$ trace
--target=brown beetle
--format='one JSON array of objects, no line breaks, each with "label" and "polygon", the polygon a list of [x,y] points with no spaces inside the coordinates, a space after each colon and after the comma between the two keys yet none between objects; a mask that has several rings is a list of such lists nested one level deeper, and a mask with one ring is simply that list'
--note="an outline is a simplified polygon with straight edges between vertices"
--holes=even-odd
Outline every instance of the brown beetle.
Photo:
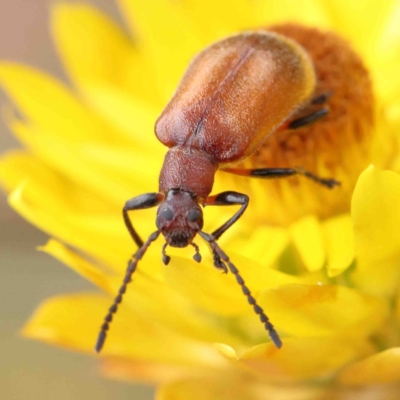
[{"label": "brown beetle", "polygon": [[[96,345],[96,351],[100,351],[105,341],[110,322],[120,303],[138,263],[151,243],[162,233],[166,241],[162,250],[164,264],[168,264],[170,258],[166,253],[166,246],[179,247],[193,246],[195,250],[194,260],[201,262],[198,246],[192,241],[198,233],[212,248],[215,267],[225,272],[229,271],[234,274],[244,294],[268,332],[273,343],[280,349],[282,343],[275,329],[248,289],[238,271],[216,241],[244,213],[249,201],[248,195],[230,191],[211,196],[215,173],[219,168],[239,175],[263,178],[277,178],[300,174],[330,188],[339,183],[333,179],[324,179],[299,168],[234,169],[229,166],[250,155],[271,133],[288,129],[295,129],[313,122],[327,114],[327,109],[323,108],[299,118],[293,117],[295,113],[311,104],[323,104],[329,96],[323,94],[313,98],[315,86],[315,75],[312,62],[304,49],[294,41],[276,33],[265,31],[258,31],[237,35],[218,42],[205,49],[195,58],[187,70],[177,91],[157,121],[155,131],[159,140],[169,148],[160,175],[158,192],[141,195],[126,202],[123,212],[124,221],[133,239],[139,248],[129,265],[119,293],[105,318]],[[240,205],[241,207],[227,222],[210,234],[202,231],[203,223],[202,206]],[[128,216],[128,211],[149,208],[159,205],[156,221],[157,229],[144,243],[135,230]]]}]

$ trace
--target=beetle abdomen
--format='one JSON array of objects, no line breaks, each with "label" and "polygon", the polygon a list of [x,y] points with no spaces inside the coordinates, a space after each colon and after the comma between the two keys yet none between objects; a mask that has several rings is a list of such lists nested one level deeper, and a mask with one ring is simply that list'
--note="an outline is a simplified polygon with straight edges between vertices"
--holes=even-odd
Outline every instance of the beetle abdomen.
[{"label": "beetle abdomen", "polygon": [[176,93],[159,118],[156,124],[156,135],[166,146],[186,145],[198,148],[213,156],[219,163],[230,163],[246,157],[271,133],[283,123],[291,114],[308,100],[314,90],[315,82],[314,72],[312,64],[303,48],[293,41],[275,33],[261,31],[254,33],[247,33],[228,38],[212,45],[199,54],[188,68]]}]

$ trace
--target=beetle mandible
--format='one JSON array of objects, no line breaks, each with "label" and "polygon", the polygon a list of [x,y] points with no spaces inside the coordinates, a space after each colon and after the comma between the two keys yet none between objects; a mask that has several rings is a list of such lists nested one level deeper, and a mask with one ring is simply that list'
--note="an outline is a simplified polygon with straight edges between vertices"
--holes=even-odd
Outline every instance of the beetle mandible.
[{"label": "beetle mandible", "polygon": [[[121,287],[102,325],[96,345],[97,353],[103,347],[112,318],[115,314],[138,263],[150,245],[162,233],[165,239],[162,251],[162,261],[167,265],[170,259],[166,252],[167,246],[178,247],[194,246],[195,251],[194,260],[200,263],[201,259],[198,246],[192,241],[198,233],[209,244],[213,254],[214,266],[225,273],[229,271],[234,275],[244,294],[265,327],[272,341],[279,349],[282,345],[281,339],[261,307],[257,303],[235,266],[217,243],[222,234],[238,220],[248,206],[249,196],[231,190],[210,197],[217,169],[244,176],[263,178],[275,178],[302,175],[329,188],[339,184],[336,180],[321,178],[300,168],[234,169],[231,165],[249,156],[271,133],[302,127],[317,120],[327,114],[327,108],[321,108],[297,119],[294,114],[312,104],[322,104],[328,99],[329,94],[314,95],[316,82],[313,64],[305,50],[293,40],[276,33],[265,31],[257,31],[236,35],[213,44],[196,56],[188,68],[175,94],[156,122],[155,131],[158,139],[169,148],[160,175],[158,192],[144,194],[127,201],[123,209],[123,217],[130,235],[139,248],[130,262]],[[240,205],[240,209],[220,227],[210,234],[202,231],[203,223],[202,206]],[[156,231],[144,242],[134,228],[127,212],[157,206]]]}]

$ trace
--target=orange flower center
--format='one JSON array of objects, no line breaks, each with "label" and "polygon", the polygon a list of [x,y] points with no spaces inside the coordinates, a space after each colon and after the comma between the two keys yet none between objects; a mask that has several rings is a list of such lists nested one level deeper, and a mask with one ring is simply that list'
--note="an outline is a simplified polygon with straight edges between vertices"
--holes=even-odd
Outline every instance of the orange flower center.
[{"label": "orange flower center", "polygon": [[[263,204],[264,210],[260,215],[267,215],[267,222],[283,225],[308,214],[315,214],[322,218],[349,211],[352,192],[360,172],[372,162],[370,151],[374,130],[374,98],[370,77],[361,59],[345,40],[333,33],[294,24],[285,24],[267,28],[293,39],[307,50],[314,64],[317,81],[314,96],[328,93],[329,97],[325,104],[315,104],[297,112],[299,117],[321,108],[329,108],[329,114],[309,126],[274,134],[251,156],[242,164],[247,168],[284,167],[301,167],[322,177],[331,177],[341,181],[341,187],[330,191],[302,177],[275,180],[270,182],[261,182],[263,194],[259,196],[264,198]],[[268,210],[264,211],[267,196]]]}]

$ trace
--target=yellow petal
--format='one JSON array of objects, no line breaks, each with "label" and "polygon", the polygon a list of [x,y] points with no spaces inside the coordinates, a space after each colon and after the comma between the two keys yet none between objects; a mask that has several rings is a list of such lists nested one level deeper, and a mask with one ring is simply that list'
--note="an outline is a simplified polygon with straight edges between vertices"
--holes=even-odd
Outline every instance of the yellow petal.
[{"label": "yellow petal", "polygon": [[353,277],[359,286],[371,293],[382,294],[391,294],[396,289],[400,275],[400,270],[398,266],[400,254],[400,211],[398,199],[400,198],[400,175],[390,171],[379,171],[370,165],[360,176],[353,194],[352,203],[352,216],[354,227],[355,250],[357,259],[357,267]]},{"label": "yellow petal", "polygon": [[[142,150],[139,148],[130,148],[105,146],[97,143],[89,143],[78,147],[70,146],[67,142],[65,148],[69,148],[71,155],[76,151],[80,151],[84,155],[86,168],[97,172],[97,179],[92,181],[81,178],[83,184],[87,186],[92,186],[103,197],[115,197],[115,199],[121,209],[125,201],[137,195],[148,192],[156,192],[158,188],[158,177],[164,155],[158,158],[155,158],[158,152],[152,147]],[[67,163],[62,163],[60,166],[65,174],[71,175],[71,179],[79,170],[79,165],[77,169],[71,167],[68,172]],[[109,196],[110,188],[114,187],[118,181],[118,189],[113,196]]]},{"label": "yellow petal", "polygon": [[264,381],[244,372],[240,373],[228,370],[221,373],[210,371],[209,375],[183,379],[169,383],[161,387],[157,394],[157,400],[185,400],[190,398],[192,400],[202,400],[206,399],[213,400],[267,400],[317,400],[338,399],[333,391],[313,385],[291,386],[269,385]]},{"label": "yellow petal", "polygon": [[398,323],[400,323],[400,291],[399,289],[396,295],[395,302],[395,308],[394,315],[397,322]]},{"label": "yellow petal", "polygon": [[[200,342],[191,340],[156,323],[149,318],[143,319],[131,311],[128,306],[121,306],[118,311],[118,317],[115,317],[109,332],[102,354],[116,356],[174,363],[182,365],[193,365],[224,364],[222,357],[217,354],[215,350]],[[72,294],[65,296],[59,296],[48,299],[41,304],[23,329],[22,335],[56,345],[88,353],[94,355],[94,345],[96,341],[100,325],[110,304],[110,298],[93,294]],[[79,326],[79,331],[73,328]]]},{"label": "yellow petal", "polygon": [[75,252],[68,248],[60,242],[51,238],[44,246],[38,247],[38,250],[42,251],[51,255],[68,266],[73,270],[77,272],[82,276],[105,291],[111,291],[107,275]]},{"label": "yellow petal", "polygon": [[[279,257],[286,248],[289,242],[289,236],[286,228],[268,226],[255,221],[250,210],[246,210],[246,213],[229,229],[228,229],[218,241],[221,247],[225,249],[229,253],[231,249],[245,257],[259,262],[263,269],[274,267]],[[213,231],[230,219],[236,210],[229,207],[206,207],[204,211],[204,231],[209,233]],[[226,190],[232,190],[233,186],[228,185],[222,190],[214,190],[214,194]]]},{"label": "yellow petal", "polygon": [[[185,11],[191,21],[191,25],[196,25],[196,30],[200,31],[202,36],[206,42],[211,42],[217,39],[246,30],[256,29],[265,24],[265,19],[254,6],[254,2],[250,2],[246,0],[221,0],[217,2],[210,0],[205,0],[201,2],[194,0],[184,0]],[[208,28],[204,29],[205,20]]]},{"label": "yellow petal", "polygon": [[322,233],[321,226],[318,220],[314,215],[309,217],[305,217],[291,225],[290,230],[291,236],[295,246],[296,246],[305,265],[309,271],[317,271],[321,269],[325,261],[325,254],[324,245],[322,239]]},{"label": "yellow petal", "polygon": [[132,92],[150,103],[160,103],[159,89],[155,80],[154,66],[139,49],[123,32],[117,25],[106,16],[88,4],[64,3],[53,6],[52,23],[52,31],[63,62],[69,74],[89,101],[93,100],[93,93],[87,89],[94,85],[101,84],[111,86]]},{"label": "yellow petal", "polygon": [[352,222],[349,214],[342,215],[329,219],[322,224],[327,254],[327,267],[329,277],[334,277],[340,274],[349,267],[354,259],[354,243]]},{"label": "yellow petal", "polygon": [[400,348],[396,347],[380,352],[348,366],[340,373],[337,379],[339,383],[347,385],[368,385],[394,383],[398,383],[400,380]]},{"label": "yellow petal", "polygon": [[331,19],[333,28],[347,38],[364,57],[370,56],[375,57],[373,51],[371,51],[375,44],[376,39],[379,38],[384,26],[394,7],[396,0],[387,0],[382,2],[381,0],[357,1],[349,2],[345,0],[324,0],[323,5]]},{"label": "yellow petal", "polygon": [[382,53],[395,53],[398,48],[400,36],[400,27],[398,23],[400,16],[400,3],[395,1],[385,1],[385,6],[387,9],[387,20],[380,27],[381,32],[376,38],[380,43],[379,49],[381,53],[379,57],[376,58],[378,62],[383,55]]},{"label": "yellow petal", "polygon": [[80,85],[84,86],[86,81],[104,81],[108,83],[123,86],[124,82],[124,63],[129,54],[133,49],[130,41],[123,33],[121,29],[106,16],[88,4],[84,4],[60,2],[54,5],[52,11],[52,31],[63,62],[71,77]]},{"label": "yellow petal", "polygon": [[[225,275],[216,269],[209,257],[205,258],[200,265],[189,259],[185,259],[173,256],[171,262],[165,270],[165,278],[169,285],[186,298],[190,298],[193,303],[215,314],[226,316],[240,315],[245,312],[250,314],[251,310],[241,290],[234,277],[230,274]],[[231,259],[236,265],[250,290],[254,293],[262,289],[275,287],[283,284],[299,282],[299,278],[268,268],[262,266],[256,262],[235,254],[230,254]]]},{"label": "yellow petal", "polygon": [[397,73],[397,67],[400,61],[400,27],[398,22],[400,18],[400,2],[395,2],[392,9],[388,14],[388,19],[381,25],[382,33],[376,36],[374,48],[370,49],[370,64],[374,66],[371,70],[374,78],[374,81],[378,94],[384,98],[386,105],[392,105],[393,101],[399,100],[400,77]]},{"label": "yellow petal", "polygon": [[[165,327],[191,338],[206,342],[213,343],[217,341],[225,341],[234,345],[242,344],[242,340],[236,336],[235,332],[227,331],[214,314],[209,314],[194,307],[191,296],[185,297],[181,295],[163,281],[158,271],[169,267],[163,266],[159,254],[159,248],[156,255],[146,254],[146,258],[138,265],[138,270],[132,277],[133,282],[129,286],[124,297],[124,304],[128,304],[133,312],[144,319],[149,318]],[[121,285],[124,274],[119,277],[112,279],[113,294],[116,295]],[[158,266],[157,271],[155,271],[154,265]]]},{"label": "yellow petal", "polygon": [[[124,225],[121,213],[122,206],[127,198],[120,197],[119,204],[110,204],[107,198],[107,187],[103,187],[104,196],[97,195],[84,186],[84,181],[80,187],[71,175],[71,181],[50,169],[36,158],[20,152],[12,152],[0,159],[0,181],[9,192],[14,192],[9,199],[12,207],[29,221],[52,236],[59,238],[69,244],[79,248],[97,259],[101,260],[114,270],[121,271],[125,268],[126,262],[136,248]],[[142,210],[132,216],[135,226],[144,239],[154,230],[155,210]],[[150,253],[154,251],[159,257],[159,249],[150,249]],[[98,185],[101,186],[101,178]]]},{"label": "yellow petal", "polygon": [[[41,159],[54,168],[70,177],[71,181],[79,184],[83,187],[88,187],[103,197],[104,201],[122,205],[125,200],[131,197],[131,190],[124,182],[120,182],[110,169],[105,169],[104,160],[97,160],[97,166],[102,163],[104,166],[102,173],[97,169],[93,167],[90,162],[90,156],[91,148],[90,143],[85,144],[81,143],[77,144],[67,140],[63,140],[40,130],[34,127],[23,124],[25,123],[14,122],[12,128],[17,137],[26,145]],[[109,152],[113,153],[113,148],[109,146]],[[156,183],[156,176],[154,180]]]},{"label": "yellow petal", "polygon": [[[126,265],[126,259],[129,255],[128,251],[133,251],[134,247],[129,247],[130,242],[128,237],[124,237],[120,221],[119,225],[114,218],[98,215],[94,218],[90,218],[86,215],[72,212],[66,212],[62,205],[55,200],[44,202],[35,202],[35,194],[43,194],[39,189],[39,192],[33,183],[28,181],[13,191],[9,197],[9,203],[14,209],[28,221],[52,236],[58,237],[65,242],[85,251],[90,255],[105,263],[112,268],[119,269]],[[118,233],[122,237],[117,241]],[[103,233],[98,229],[102,227]],[[117,223],[120,227],[116,227]]]},{"label": "yellow petal", "polygon": [[288,22],[299,22],[310,25],[319,26],[325,26],[329,24],[330,20],[329,15],[326,11],[321,2],[314,0],[302,0],[301,5],[293,0],[285,0],[278,3],[273,0],[258,0],[254,2],[258,14],[261,15],[264,21],[264,26],[266,26],[277,23]]},{"label": "yellow petal", "polygon": [[39,175],[42,176],[45,181],[48,182],[49,186],[54,188],[54,185],[57,185],[56,175],[53,171],[49,171],[43,163],[35,157],[21,150],[13,150],[0,157],[0,181],[7,192],[11,192],[21,185],[21,183],[26,182],[28,178],[26,171],[30,171]]},{"label": "yellow petal", "polygon": [[108,358],[100,364],[100,370],[102,375],[115,380],[122,380],[130,382],[137,382],[151,384],[156,384],[165,383],[177,380],[184,376],[192,375],[194,376],[213,371],[217,374],[222,372],[220,368],[211,366],[211,365],[206,368],[203,366],[191,366],[190,371],[186,366],[169,364],[162,362],[157,362],[159,363],[144,360],[138,361],[131,359],[127,360]]},{"label": "yellow petal", "polygon": [[253,379],[247,375],[242,376],[237,373],[233,373],[229,371],[225,371],[219,374],[219,378],[214,378],[210,376],[203,376],[200,378],[185,379],[172,382],[162,387],[157,394],[157,400],[185,400],[189,398],[192,400],[202,400],[206,399],[213,400],[220,400],[224,399],[235,400],[260,400],[264,398],[255,393],[253,386],[255,383]]},{"label": "yellow petal", "polygon": [[60,207],[64,207],[64,213],[90,212],[94,214],[99,213],[105,213],[110,210],[111,205],[106,199],[99,199],[89,190],[84,186],[73,185],[69,180],[52,169],[48,168],[48,165],[30,154],[18,150],[9,152],[0,159],[0,179],[6,187],[9,192],[15,190],[23,183],[25,183],[26,194],[29,194],[29,200],[38,204],[52,211],[60,211]]},{"label": "yellow petal", "polygon": [[278,330],[287,334],[302,337],[310,337],[330,335],[335,332],[350,332],[357,331],[362,332],[366,336],[379,328],[387,317],[389,310],[388,303],[383,299],[365,295],[355,290],[340,286],[328,285],[286,285],[273,289],[261,291],[257,299]]},{"label": "yellow petal", "polygon": [[271,343],[256,346],[246,351],[243,355],[238,358],[240,362],[246,365],[269,381],[282,382],[300,382],[301,380],[313,378],[327,378],[348,363],[367,355],[372,354],[374,350],[366,337],[353,336],[349,335],[312,338],[286,338],[282,348],[278,349]]},{"label": "yellow petal", "polygon": [[129,23],[133,28],[135,37],[139,38],[140,48],[155,68],[153,78],[162,97],[165,101],[171,96],[190,60],[195,53],[203,48],[203,44],[195,31],[195,27],[190,24],[190,20],[186,18],[179,2],[171,2],[167,0],[155,0],[148,2],[137,0],[119,0],[120,5]]},{"label": "yellow petal", "polygon": [[67,138],[71,141],[83,141],[89,138],[100,140],[106,137],[109,131],[105,124],[100,122],[98,118],[82,105],[74,96],[67,87],[47,74],[30,67],[17,64],[2,62],[0,66],[0,85],[4,89],[23,116],[40,128],[52,133],[58,137]]},{"label": "yellow petal", "polygon": [[154,157],[161,157],[165,153],[166,149],[157,139],[154,133],[154,124],[162,110],[150,103],[146,103],[141,97],[134,97],[132,94],[125,90],[101,83],[86,84],[86,96],[92,107],[97,111],[122,133],[135,147],[139,148],[143,151],[146,151]]},{"label": "yellow petal", "polygon": [[252,260],[257,260],[260,264],[260,269],[270,268],[275,264],[278,258],[286,248],[289,241],[289,236],[284,228],[265,226],[255,226],[249,223],[245,229],[242,225],[235,225],[235,231],[230,232],[230,236],[223,237],[220,242],[224,248],[226,243],[226,245],[238,252],[242,255]]},{"label": "yellow petal", "polygon": [[235,286],[235,283],[229,276],[222,274],[214,268],[212,262],[206,259],[201,264],[197,264],[189,259],[184,259],[176,256],[172,256],[172,260],[165,270],[165,278],[167,283],[183,296],[191,299],[194,304],[218,315],[234,315],[243,311],[245,305],[245,300],[242,296],[240,288]]}]

